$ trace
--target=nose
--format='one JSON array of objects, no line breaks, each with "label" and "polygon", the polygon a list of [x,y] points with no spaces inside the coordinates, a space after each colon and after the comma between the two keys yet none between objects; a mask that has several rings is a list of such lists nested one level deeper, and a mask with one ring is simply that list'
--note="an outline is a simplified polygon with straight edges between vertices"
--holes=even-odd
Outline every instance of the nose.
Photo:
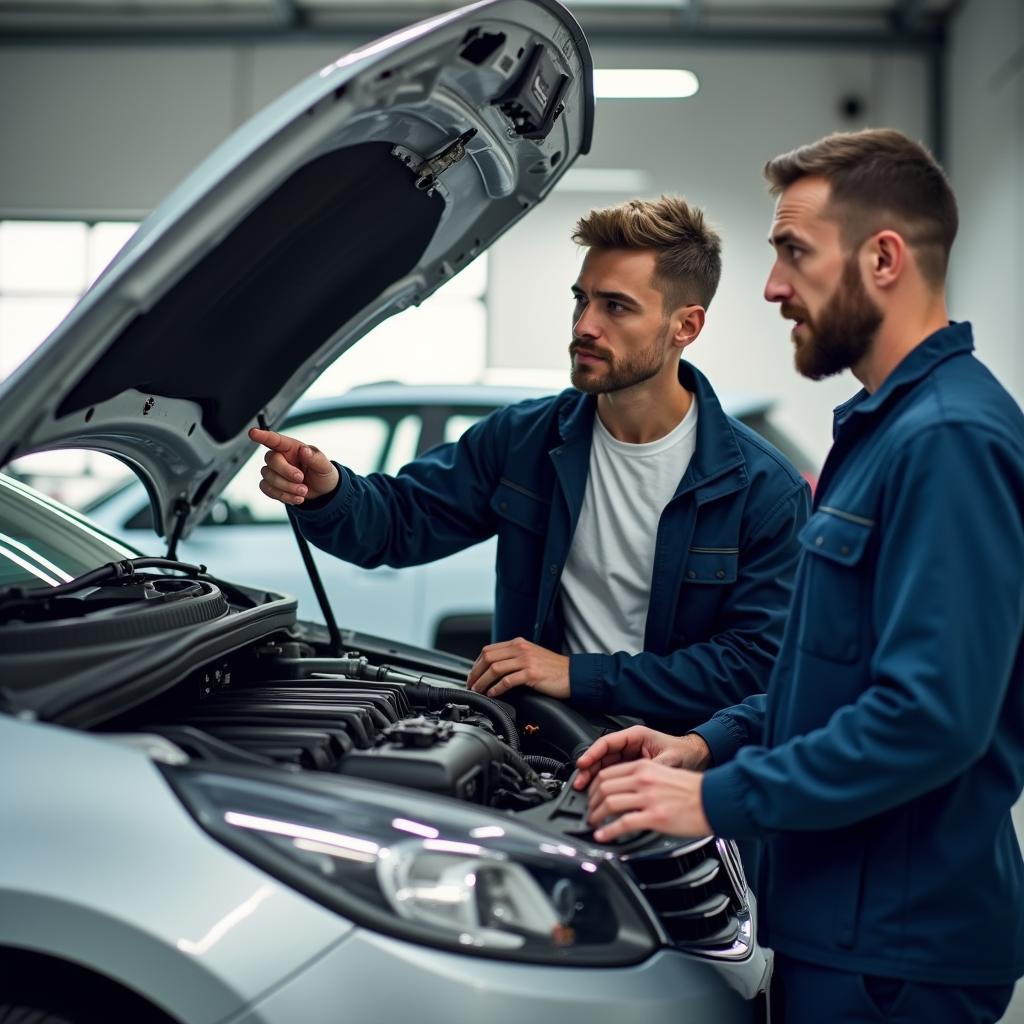
[{"label": "nose", "polygon": [[587,338],[593,338],[597,336],[599,332],[595,317],[590,315],[591,305],[592,304],[588,303],[584,305],[582,310],[573,323],[572,331],[574,338],[580,339]]},{"label": "nose", "polygon": [[793,297],[793,289],[786,279],[777,261],[773,266],[765,285],[764,292],[764,298],[770,302],[784,302]]}]

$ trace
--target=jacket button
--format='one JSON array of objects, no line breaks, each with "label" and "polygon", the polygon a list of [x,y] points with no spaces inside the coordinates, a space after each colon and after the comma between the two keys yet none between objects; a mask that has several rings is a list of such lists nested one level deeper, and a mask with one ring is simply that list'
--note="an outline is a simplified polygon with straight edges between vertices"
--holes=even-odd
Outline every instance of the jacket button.
[{"label": "jacket button", "polygon": [[840,550],[842,555],[847,555],[850,553],[850,549],[848,545],[843,545]]},{"label": "jacket button", "polygon": [[539,622],[534,622],[534,628],[533,626],[535,634],[539,629]]},{"label": "jacket button", "polygon": [[557,575],[558,569],[557,564],[551,564],[549,572],[550,570],[551,575]]},{"label": "jacket button", "polygon": [[696,572],[693,570],[689,570],[686,575],[687,575],[687,578],[691,579],[695,579],[696,577]]},{"label": "jacket button", "polygon": [[508,506],[507,502],[503,501],[499,503],[499,509],[502,511],[506,511],[508,507]]},{"label": "jacket button", "polygon": [[724,570],[718,570],[716,573],[716,578],[720,579],[724,579],[725,578],[725,574]]},{"label": "jacket button", "polygon": [[824,536],[818,536],[815,541],[816,546],[821,547],[824,542]]}]

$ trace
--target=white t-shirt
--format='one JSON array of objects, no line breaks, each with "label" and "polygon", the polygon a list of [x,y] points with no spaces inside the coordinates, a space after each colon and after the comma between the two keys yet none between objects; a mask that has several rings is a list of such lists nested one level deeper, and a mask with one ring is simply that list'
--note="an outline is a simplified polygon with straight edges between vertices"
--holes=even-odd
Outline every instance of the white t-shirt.
[{"label": "white t-shirt", "polygon": [[685,417],[669,434],[651,443],[633,444],[614,439],[595,413],[588,479],[583,505],[561,580],[561,598],[566,630],[565,653],[639,653],[643,648],[658,527],[662,511],[674,494],[695,450],[698,410],[695,396]]}]

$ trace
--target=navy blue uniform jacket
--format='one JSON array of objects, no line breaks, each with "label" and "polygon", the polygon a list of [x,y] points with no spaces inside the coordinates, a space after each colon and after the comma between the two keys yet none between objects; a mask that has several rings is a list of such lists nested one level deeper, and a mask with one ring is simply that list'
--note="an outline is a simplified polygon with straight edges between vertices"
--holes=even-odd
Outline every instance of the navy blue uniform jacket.
[{"label": "navy blue uniform jacket", "polygon": [[[695,454],[659,524],[643,653],[575,653],[570,660],[570,686],[574,704],[688,727],[764,688],[779,648],[798,550],[796,535],[809,510],[809,488],[781,454],[757,434],[724,413],[707,379],[688,363],[680,363],[680,380],[698,396],[699,412]],[[565,638],[558,587],[586,489],[596,398],[569,389],[558,396],[519,403],[497,411],[469,429],[457,443],[439,446],[407,465],[394,477],[378,474],[360,477],[341,467],[340,486],[325,504],[297,515],[303,534],[320,548],[363,567],[415,565],[437,559],[498,534],[493,635],[496,640],[523,637],[560,652]]]},{"label": "navy blue uniform jacket", "polygon": [[711,745],[715,766],[704,775],[705,812],[717,834],[732,837],[764,837],[759,883],[764,942],[793,957],[853,972],[959,985],[1010,983],[1024,971],[1024,871],[1009,811],[1021,792],[1024,750],[1024,419],[1017,404],[973,356],[970,325],[958,324],[935,333],[913,350],[874,394],[861,393],[837,411],[835,440],[815,496],[814,512],[801,533],[802,555],[783,646],[766,695],[721,713],[699,731]]}]

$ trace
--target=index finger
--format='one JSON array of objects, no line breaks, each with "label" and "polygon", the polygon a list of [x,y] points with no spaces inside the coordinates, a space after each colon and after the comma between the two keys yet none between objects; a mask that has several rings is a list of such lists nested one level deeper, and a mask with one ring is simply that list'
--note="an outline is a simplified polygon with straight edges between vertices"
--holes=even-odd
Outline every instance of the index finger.
[{"label": "index finger", "polygon": [[614,733],[600,738],[578,758],[576,763],[578,771],[573,783],[574,788],[581,790],[587,787],[600,771],[621,760],[621,753],[627,745],[626,741],[617,739],[622,733]]},{"label": "index finger", "polygon": [[273,451],[286,452],[297,446],[298,442],[291,438],[273,431],[254,427],[249,430],[248,435],[251,440]]}]

